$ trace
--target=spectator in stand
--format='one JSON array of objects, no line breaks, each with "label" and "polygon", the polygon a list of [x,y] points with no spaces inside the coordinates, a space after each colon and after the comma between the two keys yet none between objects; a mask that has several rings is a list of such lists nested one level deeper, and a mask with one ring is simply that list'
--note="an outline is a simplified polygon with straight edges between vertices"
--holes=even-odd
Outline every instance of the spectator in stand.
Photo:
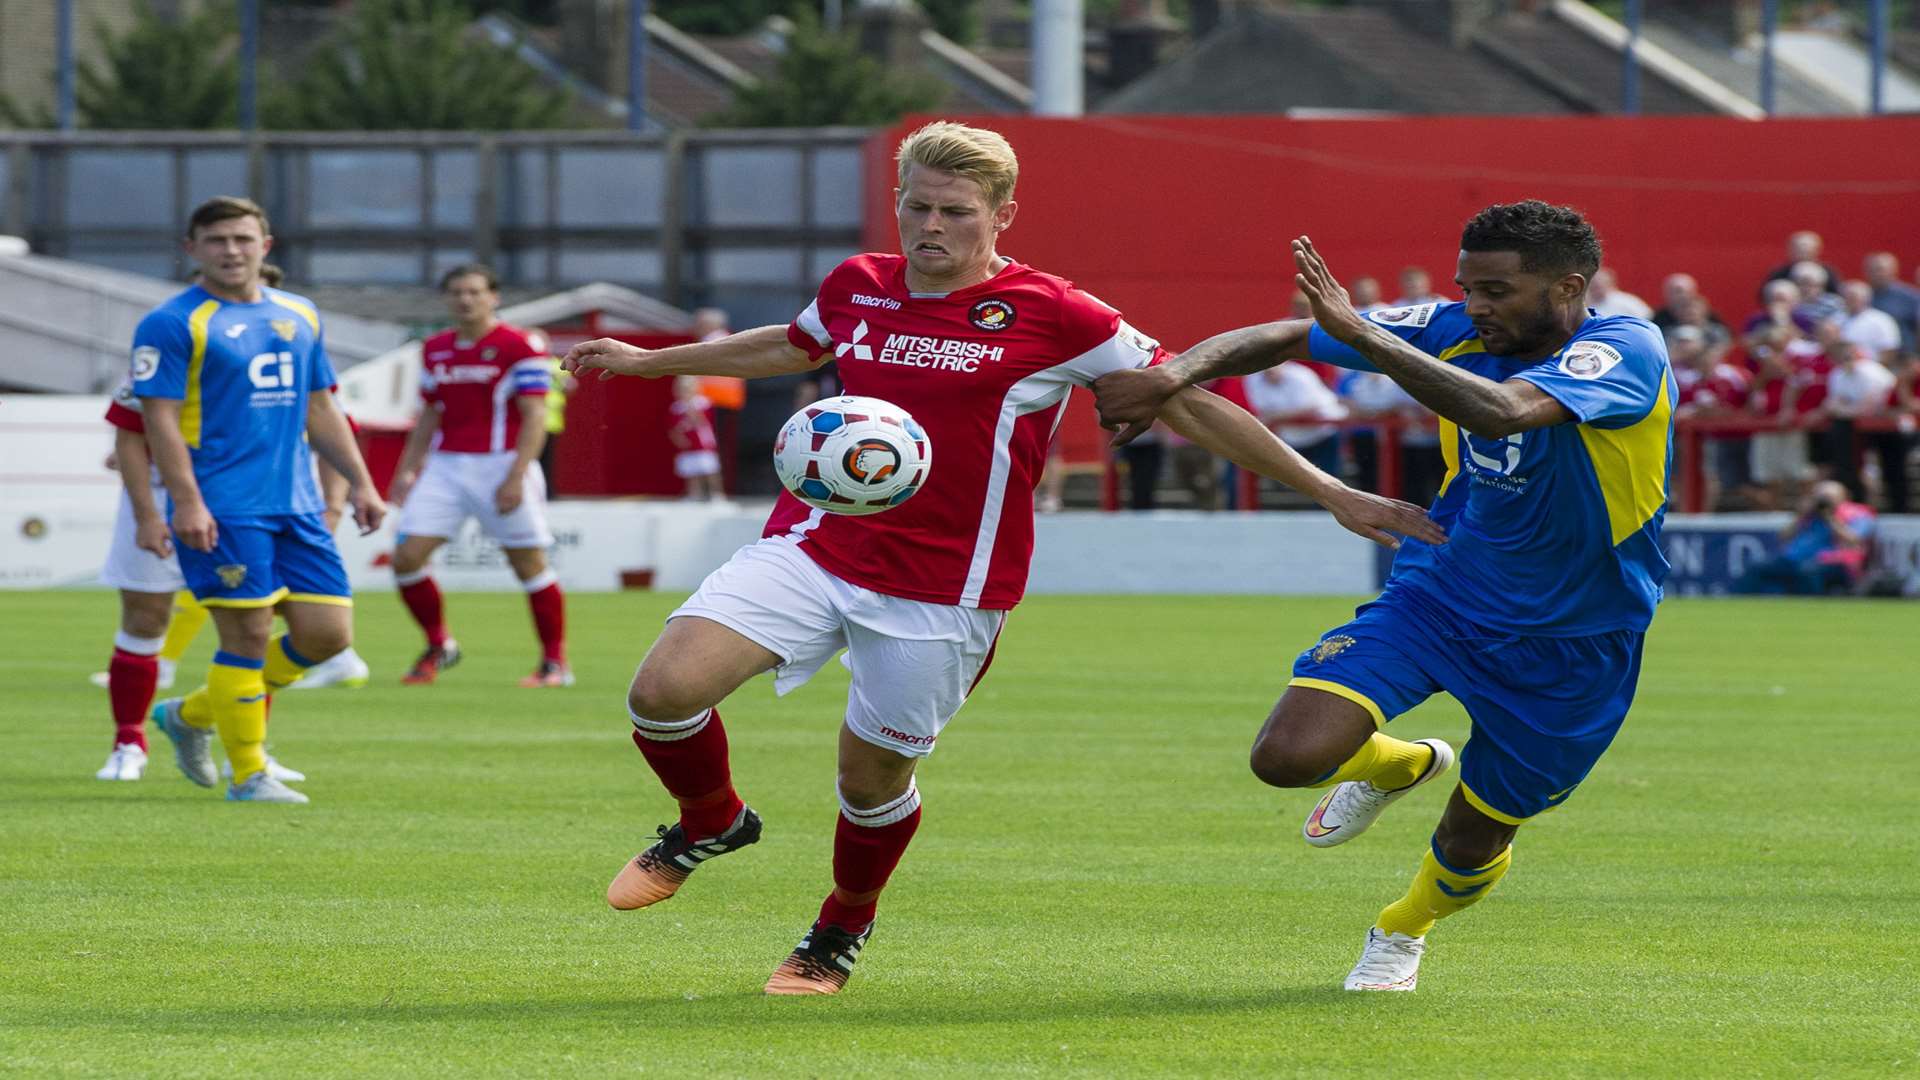
[{"label": "spectator in stand", "polygon": [[1363,276],[1352,281],[1350,288],[1351,301],[1357,312],[1363,313],[1385,307],[1379,282],[1375,277]]},{"label": "spectator in stand", "polygon": [[1901,352],[1908,355],[1920,353],[1915,341],[1920,334],[1920,290],[1899,281],[1899,261],[1890,251],[1870,253],[1863,262],[1863,275],[1872,289],[1872,305],[1892,317],[1901,334]]},{"label": "spectator in stand", "polygon": [[676,476],[684,481],[686,498],[701,501],[711,501],[722,496],[716,435],[711,420],[712,405],[702,393],[702,378],[682,374],[673,379],[674,402],[669,406],[670,425],[666,434],[675,450],[674,469]]},{"label": "spectator in stand", "polygon": [[1243,384],[1250,409],[1270,430],[1317,467],[1336,476],[1341,474],[1339,428],[1328,422],[1346,419],[1347,409],[1314,368],[1303,362],[1291,360],[1246,377]]},{"label": "spectator in stand", "polygon": [[1834,268],[1821,262],[1823,241],[1818,233],[1808,230],[1801,230],[1790,235],[1787,242],[1787,261],[1770,272],[1762,284],[1762,290],[1768,284],[1776,280],[1791,280],[1796,266],[1803,262],[1814,262],[1824,273],[1828,288],[1835,286],[1841,279],[1839,272]]},{"label": "spectator in stand", "polygon": [[1602,267],[1597,270],[1589,284],[1587,298],[1588,306],[1603,316],[1627,315],[1643,319],[1651,319],[1654,310],[1639,296],[1618,288],[1616,275],[1610,268]]},{"label": "spectator in stand", "polygon": [[1824,398],[1825,349],[1813,336],[1814,327],[1795,309],[1801,292],[1791,281],[1775,281],[1766,286],[1764,307],[1744,323],[1742,340],[1756,371],[1748,408],[1753,415],[1771,422],[1776,430],[1758,432],[1751,438],[1751,478],[1766,491],[1761,506],[1776,505],[1807,477],[1811,466],[1806,431],[1800,426],[1803,392],[1816,381]]},{"label": "spectator in stand", "polygon": [[1882,364],[1893,364],[1902,349],[1902,336],[1898,324],[1893,317],[1873,305],[1873,287],[1865,280],[1852,280],[1843,285],[1841,295],[1844,306],[1841,333],[1848,342],[1866,349]]},{"label": "spectator in stand", "polygon": [[1136,511],[1149,511],[1156,508],[1158,486],[1165,459],[1166,441],[1169,433],[1164,424],[1156,422],[1138,437],[1120,448],[1118,452],[1127,467],[1130,494],[1129,509]]},{"label": "spectator in stand", "polygon": [[1850,500],[1843,484],[1825,480],[1811,488],[1797,518],[1780,533],[1781,549],[1774,556],[1748,569],[1732,587],[1735,593],[1764,594],[1822,595],[1847,591],[1858,581],[1866,564],[1876,517],[1871,507]]},{"label": "spectator in stand", "polygon": [[1442,302],[1447,299],[1433,290],[1430,276],[1426,270],[1416,266],[1408,266],[1401,271],[1399,277],[1401,296],[1393,302],[1393,307],[1406,306],[1434,302]]},{"label": "spectator in stand", "polygon": [[1686,273],[1673,273],[1664,278],[1662,289],[1663,307],[1654,312],[1650,320],[1665,333],[1679,323],[1685,322],[1706,327],[1717,327],[1721,333],[1730,335],[1724,322],[1711,308],[1699,291],[1696,279]]},{"label": "spectator in stand", "polygon": [[[1392,417],[1400,423],[1399,464],[1400,487],[1393,497],[1423,505],[1432,502],[1444,473],[1444,463],[1438,451],[1438,438],[1433,415],[1388,376],[1376,373],[1351,371],[1339,383],[1339,394],[1350,415],[1361,417]],[[1355,486],[1380,494],[1380,429],[1364,428],[1346,432],[1358,475]]]},{"label": "spectator in stand", "polygon": [[[1677,325],[1666,337],[1679,398],[1678,419],[1709,419],[1744,415],[1750,386],[1749,372],[1727,360],[1727,347],[1711,345],[1705,332],[1699,326]],[[1744,434],[1708,436],[1702,450],[1715,481],[1716,491],[1707,504],[1719,508],[1731,502],[1751,502],[1750,437]]]},{"label": "spectator in stand", "polygon": [[1904,514],[1910,511],[1910,486],[1909,461],[1916,442],[1914,431],[1920,424],[1920,358],[1903,354],[1893,369],[1897,388],[1889,395],[1889,410],[1896,425],[1891,429],[1873,433],[1868,440],[1879,460],[1885,505],[1888,513]]},{"label": "spectator in stand", "polygon": [[[1867,489],[1857,464],[1859,435],[1855,426],[1860,419],[1876,419],[1890,415],[1898,380],[1895,374],[1867,347],[1841,339],[1836,345],[1839,361],[1828,376],[1826,397],[1822,409],[1827,419],[1828,460],[1832,477],[1845,485],[1853,499],[1867,499]],[[1882,475],[1889,472],[1889,461],[1880,462]],[[1893,464],[1903,469],[1904,460]]]},{"label": "spectator in stand", "polygon": [[1790,279],[1800,294],[1795,310],[1814,323],[1839,317],[1844,311],[1841,299],[1834,289],[1837,279],[1829,277],[1826,269],[1816,262],[1804,261],[1793,268]]}]

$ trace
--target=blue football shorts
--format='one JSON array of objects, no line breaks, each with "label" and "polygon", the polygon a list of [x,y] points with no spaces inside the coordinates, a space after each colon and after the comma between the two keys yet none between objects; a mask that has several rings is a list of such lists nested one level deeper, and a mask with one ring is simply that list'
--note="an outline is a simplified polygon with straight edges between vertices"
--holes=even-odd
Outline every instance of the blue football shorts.
[{"label": "blue football shorts", "polygon": [[341,554],[318,513],[226,519],[216,517],[218,536],[212,552],[196,551],[174,539],[181,570],[188,588],[202,604],[212,607],[265,607],[287,600],[351,605],[351,591]]},{"label": "blue football shorts", "polygon": [[1564,802],[1591,770],[1616,735],[1631,705],[1641,665],[1645,633],[1626,629],[1580,637],[1521,636],[1477,625],[1422,590],[1391,583],[1379,598],[1359,608],[1353,620],[1329,632],[1296,659],[1290,684],[1331,692],[1365,707],[1379,727],[1440,691],[1459,699],[1471,718],[1471,735],[1461,754],[1461,781],[1470,804],[1495,819],[1514,825]]}]

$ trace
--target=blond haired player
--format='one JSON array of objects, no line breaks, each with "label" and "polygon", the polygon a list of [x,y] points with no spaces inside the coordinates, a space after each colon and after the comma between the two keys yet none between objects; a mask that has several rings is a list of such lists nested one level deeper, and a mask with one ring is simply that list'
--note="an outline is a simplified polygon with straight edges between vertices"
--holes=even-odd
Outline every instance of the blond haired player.
[{"label": "blond haired player", "polygon": [[[922,819],[914,771],[985,671],[1004,621],[1024,591],[1033,542],[1033,491],[1070,392],[1107,373],[1151,364],[1164,355],[1155,342],[1074,284],[998,254],[997,237],[1015,223],[1017,163],[1011,146],[995,131],[936,122],[913,133],[899,146],[895,207],[902,254],[862,254],[840,263],[790,326],[765,326],[716,341],[648,351],[605,338],[574,347],[565,365],[649,378],[690,374],[750,378],[809,371],[832,356],[849,394],[885,398],[912,413],[938,448],[939,463],[915,498],[885,513],[860,518],[826,515],[785,494],[774,509],[761,541],[742,549],[673,614],[632,680],[627,700],[635,743],[679,807],[681,819],[620,871],[606,894],[615,908],[641,908],[669,898],[702,862],[759,841],[763,822],[734,791],[718,704],[750,677],[772,670],[779,693],[803,683],[844,648],[853,680],[838,738],[839,813],[832,859],[832,886],[811,926],[765,986],[773,994],[827,994],[841,990],[872,930],[877,900]],[[1388,530],[1441,538],[1418,508],[1354,491],[1314,469],[1243,411],[1204,391],[1188,390],[1167,413],[1171,427],[1243,466],[1308,492],[1356,532],[1392,544]]]}]

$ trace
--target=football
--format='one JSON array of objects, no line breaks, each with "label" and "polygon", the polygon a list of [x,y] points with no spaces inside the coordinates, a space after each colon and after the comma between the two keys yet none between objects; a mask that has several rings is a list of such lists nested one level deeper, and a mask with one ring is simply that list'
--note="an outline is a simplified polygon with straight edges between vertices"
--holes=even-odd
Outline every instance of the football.
[{"label": "football", "polygon": [[819,401],[796,412],[783,426],[775,441],[774,460],[776,471],[784,487],[802,501],[827,512],[850,515],[868,515],[902,504],[923,485],[931,469],[931,444],[924,430],[907,412],[886,401],[869,397],[843,396]]}]

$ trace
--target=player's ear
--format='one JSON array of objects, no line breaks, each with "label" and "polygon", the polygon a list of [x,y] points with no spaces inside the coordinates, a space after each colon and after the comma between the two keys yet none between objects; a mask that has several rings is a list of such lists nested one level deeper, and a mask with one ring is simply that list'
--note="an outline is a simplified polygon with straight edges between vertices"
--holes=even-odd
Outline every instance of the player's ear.
[{"label": "player's ear", "polygon": [[1010,199],[994,211],[994,226],[997,231],[1003,231],[1012,225],[1017,208],[1017,203]]},{"label": "player's ear", "polygon": [[1570,303],[1579,301],[1586,293],[1589,284],[1587,276],[1576,273],[1564,275],[1555,285],[1560,301]]}]

